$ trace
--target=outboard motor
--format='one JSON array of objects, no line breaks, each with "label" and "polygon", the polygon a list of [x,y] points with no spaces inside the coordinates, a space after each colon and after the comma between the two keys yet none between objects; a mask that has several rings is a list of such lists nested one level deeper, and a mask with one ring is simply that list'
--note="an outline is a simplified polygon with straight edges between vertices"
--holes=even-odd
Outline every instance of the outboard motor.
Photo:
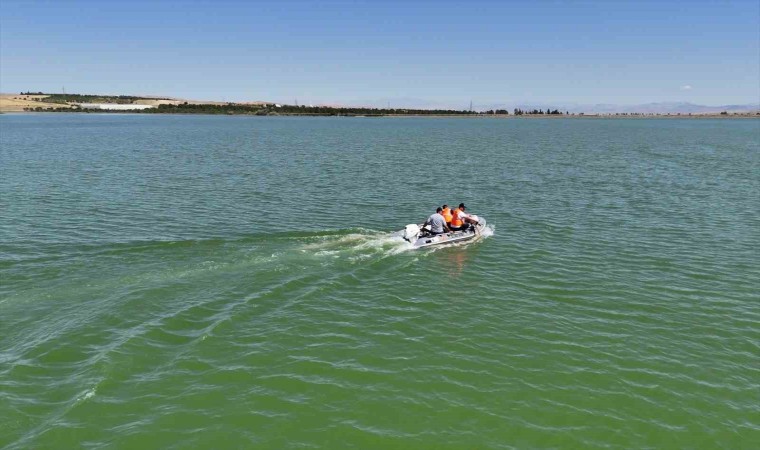
[{"label": "outboard motor", "polygon": [[405,227],[403,234],[404,239],[411,243],[415,242],[418,238],[421,230],[419,226],[415,224],[410,224]]}]

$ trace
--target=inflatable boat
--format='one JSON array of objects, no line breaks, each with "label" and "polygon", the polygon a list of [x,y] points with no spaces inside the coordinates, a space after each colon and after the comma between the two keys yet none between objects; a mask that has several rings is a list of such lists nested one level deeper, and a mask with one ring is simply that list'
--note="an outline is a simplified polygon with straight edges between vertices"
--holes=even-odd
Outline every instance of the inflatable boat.
[{"label": "inflatable boat", "polygon": [[486,220],[482,218],[476,218],[478,224],[469,226],[466,230],[460,231],[454,231],[436,235],[432,235],[427,229],[415,224],[410,224],[398,233],[402,238],[411,244],[413,248],[419,248],[442,245],[446,245],[471,241],[478,239],[481,235],[486,226]]}]

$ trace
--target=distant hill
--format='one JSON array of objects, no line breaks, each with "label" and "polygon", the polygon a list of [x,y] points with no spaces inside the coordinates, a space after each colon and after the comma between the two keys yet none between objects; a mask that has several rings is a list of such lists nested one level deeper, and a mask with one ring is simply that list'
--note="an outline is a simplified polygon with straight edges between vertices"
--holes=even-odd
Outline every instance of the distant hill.
[{"label": "distant hill", "polygon": [[725,111],[730,113],[737,112],[743,113],[760,111],[760,104],[723,105],[717,106],[700,105],[687,102],[658,102],[633,105],[599,104],[583,105],[573,104],[569,105],[555,104],[521,104],[510,107],[506,104],[490,105],[478,105],[478,109],[517,108],[525,110],[554,108],[572,113],[601,114],[628,113],[680,114],[715,114]]},{"label": "distant hill", "polygon": [[752,112],[760,109],[760,105],[756,104],[710,106],[694,104],[686,102],[660,102],[658,103],[650,103],[635,105],[590,105],[581,107],[577,112],[598,113],[658,113],[663,114],[686,113],[699,114],[727,112]]},{"label": "distant hill", "polygon": [[[760,103],[755,103],[711,106],[695,104],[687,102],[660,102],[631,105],[609,104],[583,104],[558,102],[554,103],[538,102],[534,103],[524,102],[497,102],[481,103],[475,102],[472,107],[476,111],[481,111],[507,109],[510,113],[516,108],[527,111],[535,109],[544,110],[552,110],[557,109],[563,112],[594,114],[632,113],[679,114],[715,114],[725,111],[731,113],[736,112],[743,113],[760,111]],[[390,107],[395,108],[430,109],[452,109],[467,110],[469,102],[435,101],[417,98],[405,97],[403,98],[392,98],[370,99],[348,102],[341,106],[360,106],[382,108]]]}]

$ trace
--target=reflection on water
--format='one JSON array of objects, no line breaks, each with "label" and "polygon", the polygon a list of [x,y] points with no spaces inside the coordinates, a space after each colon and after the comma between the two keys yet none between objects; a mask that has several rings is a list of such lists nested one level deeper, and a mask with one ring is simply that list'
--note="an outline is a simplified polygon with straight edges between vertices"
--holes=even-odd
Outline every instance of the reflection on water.
[{"label": "reflection on water", "polygon": [[470,254],[466,246],[454,246],[447,251],[446,260],[446,264],[448,268],[448,272],[449,276],[458,278],[462,273]]}]

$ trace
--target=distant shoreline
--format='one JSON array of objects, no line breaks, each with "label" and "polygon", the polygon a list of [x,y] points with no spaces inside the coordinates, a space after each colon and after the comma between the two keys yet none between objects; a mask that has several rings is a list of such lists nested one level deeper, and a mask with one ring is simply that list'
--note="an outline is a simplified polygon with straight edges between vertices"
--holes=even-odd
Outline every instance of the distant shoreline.
[{"label": "distant shoreline", "polygon": [[445,118],[468,119],[530,120],[543,119],[559,120],[564,119],[622,119],[635,120],[658,119],[721,119],[725,120],[736,119],[760,119],[760,113],[734,113],[726,115],[716,114],[658,114],[644,115],[600,114],[536,115],[516,116],[512,114],[508,115],[471,114],[380,114],[372,115],[350,114],[268,114],[264,115],[250,114],[181,113],[157,113],[149,114],[133,111],[80,110],[50,111],[44,110],[40,111],[0,111],[0,114],[9,115],[65,114],[88,115],[129,115],[194,116],[254,117],[290,117],[294,118],[305,117],[363,118],[373,119],[392,118]]},{"label": "distant shoreline", "polygon": [[760,110],[730,110],[702,112],[682,113],[677,112],[663,113],[647,112],[571,113],[557,109],[503,109],[494,109],[486,111],[440,109],[387,108],[289,105],[270,102],[246,102],[242,103],[187,100],[183,99],[114,95],[49,94],[28,92],[17,94],[0,94],[0,113],[66,113],[89,114],[151,114],[261,116],[304,117],[364,117],[369,118],[392,117],[433,117],[525,119],[548,118],[616,118],[635,119],[658,118],[685,118],[694,119],[717,118],[760,118]]}]

